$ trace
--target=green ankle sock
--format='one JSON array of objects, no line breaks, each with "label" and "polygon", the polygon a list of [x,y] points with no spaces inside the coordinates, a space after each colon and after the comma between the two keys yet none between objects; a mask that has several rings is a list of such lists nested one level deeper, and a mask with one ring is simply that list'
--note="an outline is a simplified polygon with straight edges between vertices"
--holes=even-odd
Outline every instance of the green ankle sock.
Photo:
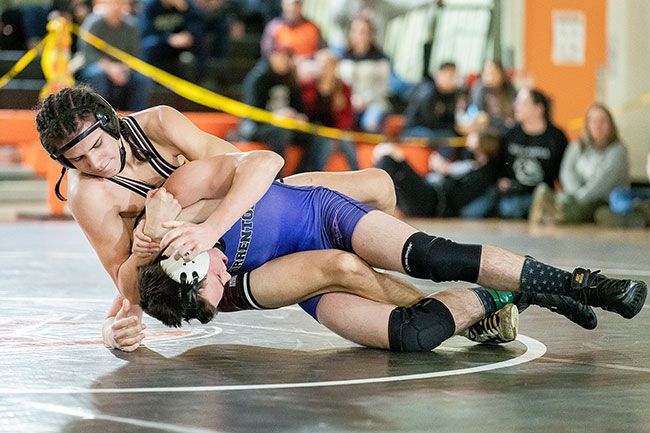
[{"label": "green ankle sock", "polygon": [[514,293],[507,291],[500,291],[492,289],[485,289],[492,297],[494,301],[496,306],[496,310],[502,309],[505,305],[514,303]]},{"label": "green ankle sock", "polygon": [[483,305],[486,316],[491,314],[502,308],[508,304],[514,303],[514,297],[513,293],[505,291],[499,291],[491,289],[487,289],[482,287],[471,288],[477,295]]}]

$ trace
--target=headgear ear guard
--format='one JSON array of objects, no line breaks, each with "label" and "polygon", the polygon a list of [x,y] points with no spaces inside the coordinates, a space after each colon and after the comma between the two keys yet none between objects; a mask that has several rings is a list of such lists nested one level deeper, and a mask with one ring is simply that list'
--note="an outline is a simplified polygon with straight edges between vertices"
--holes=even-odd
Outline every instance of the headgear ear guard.
[{"label": "headgear ear guard", "polygon": [[74,165],[62,155],[76,145],[98,128],[100,128],[108,133],[116,139],[120,139],[120,130],[119,119],[113,107],[101,96],[95,93],[90,93],[91,97],[96,108],[94,112],[96,122],[82,132],[56,151],[49,154],[51,158],[59,162],[66,168],[75,169]]},{"label": "headgear ear guard", "polygon": [[189,298],[187,302],[183,307],[183,319],[187,321],[193,318],[197,318],[199,309],[198,302],[198,291],[202,281],[206,276],[208,272],[210,264],[210,258],[208,252],[203,252],[194,259],[188,262],[181,260],[177,260],[172,257],[161,260],[160,265],[167,275],[175,281],[180,283],[179,292],[179,299],[182,300],[184,294],[188,293]]},{"label": "headgear ear guard", "polygon": [[[100,128],[108,133],[114,138],[119,140],[121,136],[119,119],[115,110],[102,96],[96,93],[89,93],[96,107],[94,111],[96,122],[71,140],[66,144],[54,152],[48,152],[51,158],[63,165],[60,177],[56,184],[55,191],[57,196],[61,201],[66,199],[60,194],[59,189],[66,169],[75,169],[74,165],[66,158],[62,155],[76,145],[98,128]],[[120,172],[123,170],[126,162],[126,152],[123,144],[120,140]]]}]

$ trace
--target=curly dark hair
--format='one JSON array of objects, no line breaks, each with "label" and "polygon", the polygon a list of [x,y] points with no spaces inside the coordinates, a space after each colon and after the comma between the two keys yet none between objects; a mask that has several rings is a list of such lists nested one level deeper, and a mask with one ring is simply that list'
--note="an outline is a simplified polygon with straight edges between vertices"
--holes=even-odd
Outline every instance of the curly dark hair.
[{"label": "curly dark hair", "polygon": [[[167,275],[160,264],[162,254],[153,263],[138,268],[138,284],[140,295],[140,305],[147,314],[159,320],[168,327],[181,327],[183,319],[187,311],[190,300],[190,290],[183,290],[180,284]],[[215,317],[215,310],[206,300],[199,296],[197,300],[199,306],[195,317],[203,324],[210,322]],[[205,280],[200,283],[205,285]]]},{"label": "curly dark hair", "polygon": [[[35,121],[41,144],[50,154],[56,154],[59,148],[66,142],[79,133],[83,122],[88,121],[93,121],[99,108],[98,100],[93,96],[99,94],[87,85],[77,85],[73,87],[66,88],[48,96],[35,107],[37,111]],[[135,140],[125,123],[120,119],[120,134],[129,144],[136,159],[143,161],[149,160],[151,156],[134,144]],[[59,192],[58,188],[65,172],[65,166],[56,187],[57,197],[62,200],[66,200]]]}]

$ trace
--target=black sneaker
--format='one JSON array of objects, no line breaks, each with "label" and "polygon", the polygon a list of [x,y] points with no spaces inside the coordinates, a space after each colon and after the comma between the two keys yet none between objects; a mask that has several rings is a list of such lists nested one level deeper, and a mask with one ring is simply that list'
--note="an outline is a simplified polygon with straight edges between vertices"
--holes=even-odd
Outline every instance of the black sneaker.
[{"label": "black sneaker", "polygon": [[580,326],[589,330],[596,328],[597,324],[597,316],[591,307],[581,303],[568,296],[559,295],[547,293],[523,293],[516,297],[516,304],[520,312],[521,312],[530,305],[536,305],[548,309],[553,312],[561,315]]},{"label": "black sneaker", "polygon": [[573,272],[570,293],[574,299],[583,303],[617,313],[623,317],[630,319],[640,312],[644,305],[647,294],[647,287],[646,283],[636,280],[622,280],[609,278],[601,274],[597,271],[592,272],[588,269],[576,268]]}]

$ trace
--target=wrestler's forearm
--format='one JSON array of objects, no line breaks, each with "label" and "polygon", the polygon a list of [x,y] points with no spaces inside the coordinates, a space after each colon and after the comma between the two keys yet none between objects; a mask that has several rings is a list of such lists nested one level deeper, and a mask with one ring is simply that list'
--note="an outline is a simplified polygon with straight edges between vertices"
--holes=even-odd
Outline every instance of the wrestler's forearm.
[{"label": "wrestler's forearm", "polygon": [[139,267],[147,265],[155,258],[152,256],[145,258],[131,254],[127,260],[120,266],[117,274],[116,283],[119,293],[131,302],[138,305],[140,298],[138,288],[138,271]]},{"label": "wrestler's forearm", "polygon": [[272,152],[259,152],[243,155],[238,163],[229,188],[227,192],[211,214],[206,220],[206,224],[210,225],[216,233],[223,234],[266,193],[284,163],[283,158]]}]

